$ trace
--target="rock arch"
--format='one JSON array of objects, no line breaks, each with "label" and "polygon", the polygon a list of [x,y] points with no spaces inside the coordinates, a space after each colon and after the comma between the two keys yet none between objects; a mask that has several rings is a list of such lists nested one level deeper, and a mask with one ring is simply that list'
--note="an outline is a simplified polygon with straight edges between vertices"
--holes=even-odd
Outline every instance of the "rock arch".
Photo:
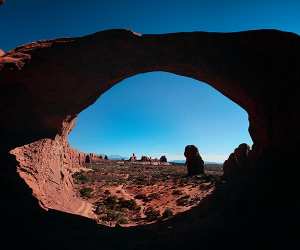
[{"label": "rock arch", "polygon": [[[30,192],[15,173],[16,159],[19,163],[18,172],[32,189],[34,194],[44,207],[85,215],[91,218],[88,207],[73,196],[69,165],[76,162],[80,165],[84,156],[70,148],[67,141],[67,135],[72,128],[77,114],[95,101],[101,94],[120,81],[135,74],[152,71],[166,71],[204,81],[221,92],[246,110],[249,115],[249,131],[254,143],[254,152],[257,159],[264,159],[264,164],[256,164],[260,167],[266,165],[275,168],[279,164],[271,165],[275,161],[282,163],[299,142],[298,128],[299,114],[297,103],[299,94],[296,90],[300,80],[299,66],[300,46],[300,38],[296,34],[274,30],[263,30],[228,33],[197,32],[156,35],[141,35],[127,30],[107,30],[83,37],[34,42],[17,48],[0,56],[0,99],[1,117],[0,130],[2,142],[0,151],[3,170],[1,174],[1,186],[8,192],[5,197],[8,205],[1,208],[1,213],[11,214],[9,224],[17,223],[12,218],[16,211],[10,208],[21,202],[29,214],[35,213],[47,220],[54,216],[58,226],[68,217],[61,216],[47,215],[40,211],[31,197]],[[37,224],[31,223],[32,230],[39,231]],[[58,199],[53,203],[53,198],[46,198],[52,195]],[[10,156],[9,151],[13,152],[16,157]],[[72,235],[76,234],[76,229],[72,229]],[[15,197],[13,202],[9,196]],[[21,189],[16,193],[16,187]]]}]

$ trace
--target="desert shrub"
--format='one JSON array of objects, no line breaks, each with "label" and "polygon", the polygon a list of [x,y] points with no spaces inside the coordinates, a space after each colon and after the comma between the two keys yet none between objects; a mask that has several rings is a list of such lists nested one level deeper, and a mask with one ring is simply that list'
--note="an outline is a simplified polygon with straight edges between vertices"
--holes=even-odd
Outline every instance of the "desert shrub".
[{"label": "desert shrub", "polygon": [[181,195],[184,193],[180,190],[178,189],[174,189],[176,190],[173,190],[172,195]]},{"label": "desert shrub", "polygon": [[107,188],[104,192],[105,195],[110,195],[111,194],[109,190]]},{"label": "desert shrub", "polygon": [[142,200],[146,198],[147,196],[144,194],[138,194],[133,198],[137,199]]},{"label": "desert shrub", "polygon": [[158,219],[160,216],[160,212],[151,207],[148,207],[145,211],[146,218],[148,221],[152,221]]},{"label": "desert shrub", "polygon": [[149,196],[146,196],[143,200],[143,202],[148,202],[152,200]]},{"label": "desert shrub", "polygon": [[149,195],[148,194],[148,198],[151,200],[160,198],[160,194],[158,193],[153,193]]},{"label": "desert shrub", "polygon": [[173,216],[173,212],[170,208],[166,208],[163,213],[162,216],[164,218],[169,218]]},{"label": "desert shrub", "polygon": [[126,180],[120,178],[118,179],[113,179],[111,183],[111,184],[116,185],[121,185],[126,183]]},{"label": "desert shrub", "polygon": [[117,224],[128,224],[128,221],[126,217],[122,216],[117,220]]},{"label": "desert shrub", "polygon": [[72,176],[75,181],[75,183],[80,184],[84,184],[88,182],[89,180],[89,178],[87,176],[82,173],[84,172],[77,172],[72,175]]},{"label": "desert shrub", "polygon": [[103,200],[103,205],[110,209],[112,209],[118,211],[122,211],[127,209],[130,210],[138,210],[140,209],[140,205],[139,207],[134,199],[128,200],[127,200],[123,198],[119,198],[115,196],[110,195]]},{"label": "desert shrub", "polygon": [[142,202],[147,202],[152,200],[152,198],[144,194],[138,194],[133,198],[138,199],[144,201]]},{"label": "desert shrub", "polygon": [[115,209],[117,207],[118,203],[118,198],[116,196],[110,195],[111,196],[106,197],[103,202],[103,204],[107,207],[111,209]]},{"label": "desert shrub", "polygon": [[98,215],[103,214],[105,211],[105,206],[101,205],[97,205],[94,210],[94,213]]},{"label": "desert shrub", "polygon": [[123,214],[119,211],[108,209],[106,210],[106,214],[103,218],[104,221],[118,221],[121,217],[122,219]]},{"label": "desert shrub", "polygon": [[137,209],[141,207],[139,207],[134,199],[128,200],[126,200],[122,198],[119,199],[119,204],[120,208],[126,208],[130,210],[137,210]]},{"label": "desert shrub", "polygon": [[188,195],[186,195],[176,200],[176,204],[179,206],[184,206],[188,205],[190,201],[190,196]]},{"label": "desert shrub", "polygon": [[188,184],[189,180],[186,178],[181,178],[179,181],[178,185],[180,186],[184,186],[184,185]]},{"label": "desert shrub", "polygon": [[210,189],[213,185],[210,183],[207,184],[207,183],[203,184],[200,184],[199,187],[200,190],[206,190]]},{"label": "desert shrub", "polygon": [[80,194],[80,196],[85,198],[89,198],[93,195],[90,194],[94,191],[93,190],[92,188],[83,188],[79,190]]},{"label": "desert shrub", "polygon": [[148,184],[148,182],[145,176],[136,176],[138,177],[134,178],[133,183],[137,185],[141,185],[143,186]]}]

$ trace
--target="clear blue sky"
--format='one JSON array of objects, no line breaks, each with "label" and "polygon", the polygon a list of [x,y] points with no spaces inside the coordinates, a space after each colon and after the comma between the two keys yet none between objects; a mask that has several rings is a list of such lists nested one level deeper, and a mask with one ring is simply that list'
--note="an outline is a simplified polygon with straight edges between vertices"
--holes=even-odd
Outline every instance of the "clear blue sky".
[{"label": "clear blue sky", "polygon": [[[133,76],[123,81],[101,96],[96,103],[79,114],[77,125],[69,137],[71,145],[83,151],[89,151],[127,156],[133,152],[139,155],[144,154],[155,156],[165,153],[171,159],[183,159],[183,151],[186,144],[196,144],[206,161],[223,161],[234,148],[241,142],[252,143],[247,130],[248,126],[248,120],[247,113],[237,105],[206,84],[187,78],[167,73],[155,72]],[[97,1],[93,0],[77,1],[49,0],[37,1],[6,0],[5,4],[0,7],[0,49],[9,50],[16,46],[36,40],[85,35],[96,31],[114,28],[121,28],[130,29],[140,33],[162,33],[186,31],[216,31],[225,32],[265,28],[273,28],[300,33],[300,1],[292,0],[279,1],[273,0],[268,1],[260,0],[245,1],[239,0],[226,1],[152,0],[138,0],[134,1],[124,0]]]}]

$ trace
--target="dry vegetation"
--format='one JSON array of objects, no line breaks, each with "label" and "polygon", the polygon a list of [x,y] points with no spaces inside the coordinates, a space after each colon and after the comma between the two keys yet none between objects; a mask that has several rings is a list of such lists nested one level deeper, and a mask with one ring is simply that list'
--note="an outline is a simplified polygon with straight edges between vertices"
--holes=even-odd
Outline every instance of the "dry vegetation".
[{"label": "dry vegetation", "polygon": [[103,161],[103,163],[92,164],[86,165],[87,168],[73,175],[78,191],[78,195],[90,202],[94,205],[94,211],[98,219],[98,223],[110,226],[120,225],[125,226],[132,226],[155,222],[155,221],[168,219],[179,213],[183,212],[200,203],[202,199],[213,191],[220,174],[220,168],[211,168],[210,171],[206,171],[207,175],[203,176],[186,177],[186,170],[183,166],[177,165],[163,165],[159,166],[136,164],[124,161]]}]

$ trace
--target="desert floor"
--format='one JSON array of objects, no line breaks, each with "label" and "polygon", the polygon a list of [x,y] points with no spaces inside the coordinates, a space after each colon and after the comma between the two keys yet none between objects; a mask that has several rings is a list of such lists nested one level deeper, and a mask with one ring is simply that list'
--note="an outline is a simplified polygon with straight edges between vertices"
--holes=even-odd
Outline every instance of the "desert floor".
[{"label": "desert floor", "polygon": [[125,227],[153,223],[159,220],[166,220],[178,214],[188,210],[197,205],[208,195],[213,191],[222,174],[222,168],[206,166],[205,175],[199,176],[187,177],[186,167],[179,165],[153,165],[140,162],[116,161],[108,161],[92,164],[88,164],[73,176],[78,196],[93,204],[94,212],[97,216],[97,222],[111,227],[118,225]]}]

